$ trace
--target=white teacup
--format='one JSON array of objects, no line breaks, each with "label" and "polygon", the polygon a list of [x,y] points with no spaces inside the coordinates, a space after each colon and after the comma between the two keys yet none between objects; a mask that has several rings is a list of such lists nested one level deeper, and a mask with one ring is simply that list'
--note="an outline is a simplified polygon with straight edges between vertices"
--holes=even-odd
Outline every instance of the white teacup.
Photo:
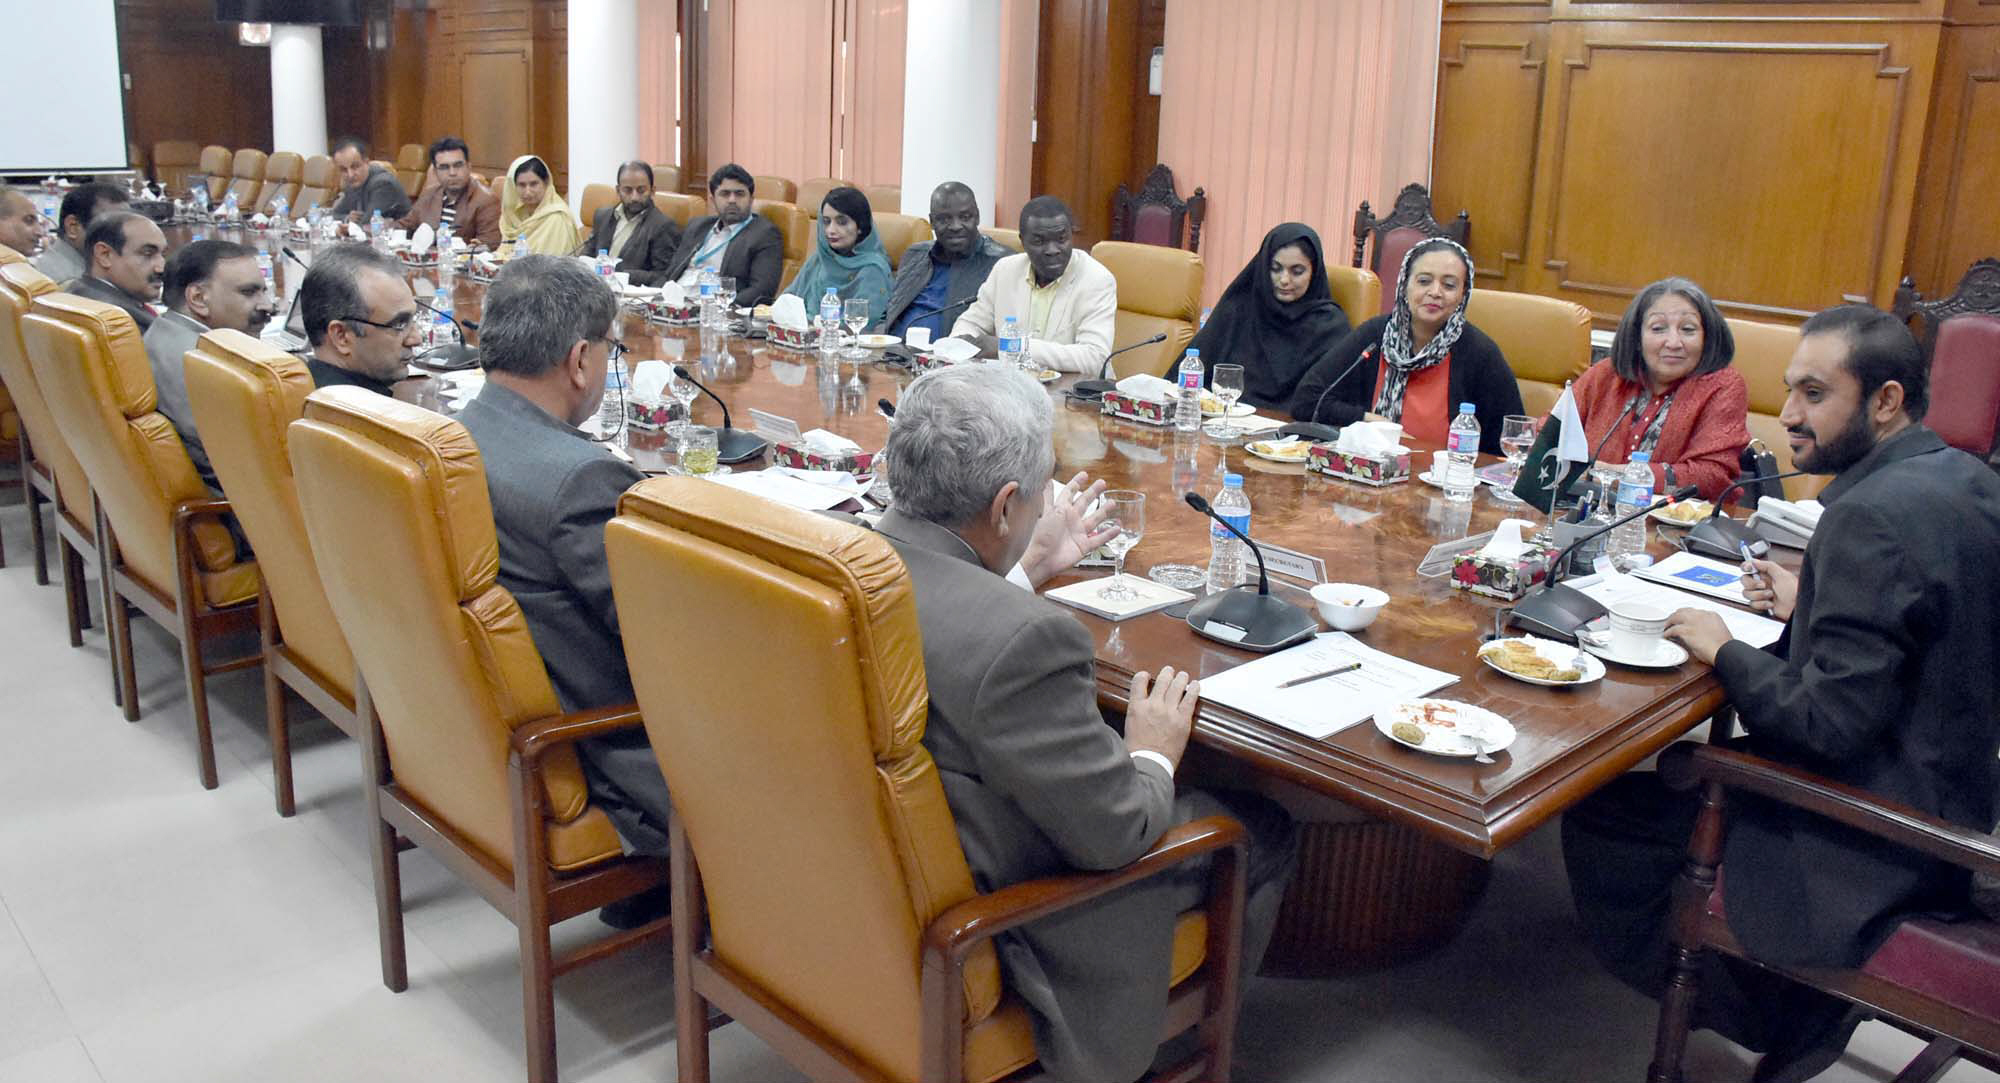
[{"label": "white teacup", "polygon": [[1609,607],[1610,647],[1622,657],[1641,659],[1652,658],[1662,649],[1664,629],[1669,617],[1669,612],[1656,606],[1641,603],[1625,602]]},{"label": "white teacup", "polygon": [[1443,450],[1432,453],[1431,477],[1438,479],[1443,479],[1448,475],[1449,453]]}]

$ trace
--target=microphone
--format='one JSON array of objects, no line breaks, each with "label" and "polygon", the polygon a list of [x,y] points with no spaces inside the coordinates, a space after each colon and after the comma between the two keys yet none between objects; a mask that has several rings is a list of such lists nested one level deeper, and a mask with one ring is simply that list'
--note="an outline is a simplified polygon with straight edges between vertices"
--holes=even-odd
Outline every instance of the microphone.
[{"label": "microphone", "polygon": [[769,442],[753,433],[734,429],[731,424],[729,409],[724,401],[711,389],[694,378],[684,365],[674,365],[674,372],[681,379],[687,381],[716,402],[721,409],[723,417],[723,425],[718,434],[718,458],[720,462],[731,464],[748,460],[762,453],[769,446]]},{"label": "microphone", "polygon": [[1752,557],[1763,558],[1769,553],[1769,542],[1753,526],[1722,516],[1723,508],[1733,495],[1750,485],[1805,475],[1806,471],[1794,470],[1739,480],[1721,493],[1709,517],[1693,527],[1683,541],[1687,549],[1698,554],[1733,562],[1740,561],[1746,545]]},{"label": "microphone", "polygon": [[[925,319],[968,306],[977,300],[977,293],[961,300],[910,317],[909,323],[913,323],[917,320]],[[888,326],[886,318],[881,330],[886,331]]]},{"label": "microphone", "polygon": [[446,371],[468,369],[479,366],[479,350],[466,342],[468,329],[475,330],[479,327],[476,322],[462,322],[450,311],[438,308],[413,296],[413,300],[419,307],[446,318],[458,329],[460,341],[433,347],[415,358],[416,363],[428,368]]},{"label": "microphone", "polygon": [[1255,594],[1238,587],[1212,594],[1193,604],[1185,619],[1196,633],[1259,654],[1276,650],[1311,637],[1320,629],[1315,617],[1271,595],[1262,551],[1246,533],[1216,513],[1208,501],[1192,491],[1184,497],[1188,505],[1220,525],[1246,545],[1256,557],[1260,576]]},{"label": "microphone", "polygon": [[1107,379],[1111,360],[1120,354],[1166,341],[1168,336],[1164,331],[1146,339],[1112,351],[1105,358],[1096,379],[1079,381],[1071,387],[1070,392],[1074,397],[1086,399],[1101,398],[1104,392],[1115,388],[1115,381]]},{"label": "microphone", "polygon": [[1558,552],[1551,565],[1542,589],[1522,599],[1512,610],[1510,623],[1537,634],[1574,639],[1579,628],[1607,614],[1602,605],[1582,592],[1559,583],[1562,569],[1576,550],[1586,543],[1637,518],[1696,495],[1698,488],[1690,484],[1578,537]]},{"label": "microphone", "polygon": [[1282,426],[1278,431],[1280,435],[1296,435],[1315,440],[1334,440],[1339,438],[1340,427],[1326,425],[1318,421],[1318,414],[1328,395],[1356,369],[1362,361],[1376,354],[1374,347],[1361,352],[1349,366],[1327,385],[1316,401],[1309,418]]},{"label": "microphone", "polygon": [[877,403],[878,409],[886,419],[893,421],[896,413],[896,405],[886,398],[880,398]]}]

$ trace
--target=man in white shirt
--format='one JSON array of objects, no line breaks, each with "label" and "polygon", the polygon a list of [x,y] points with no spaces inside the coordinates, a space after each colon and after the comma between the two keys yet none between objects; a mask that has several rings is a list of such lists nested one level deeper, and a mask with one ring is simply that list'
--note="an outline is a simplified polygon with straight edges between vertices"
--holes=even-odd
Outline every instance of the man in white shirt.
[{"label": "man in white shirt", "polygon": [[1031,339],[1030,353],[1038,366],[1068,373],[1096,375],[1110,354],[1115,331],[1117,284],[1111,272],[1087,253],[1072,247],[1074,219],[1066,205],[1054,196],[1038,196],[1024,206],[1018,221],[1025,252],[1000,259],[982,286],[976,299],[954,323],[951,336],[968,339],[990,354],[996,351],[996,335],[1007,317],[1014,316]]}]

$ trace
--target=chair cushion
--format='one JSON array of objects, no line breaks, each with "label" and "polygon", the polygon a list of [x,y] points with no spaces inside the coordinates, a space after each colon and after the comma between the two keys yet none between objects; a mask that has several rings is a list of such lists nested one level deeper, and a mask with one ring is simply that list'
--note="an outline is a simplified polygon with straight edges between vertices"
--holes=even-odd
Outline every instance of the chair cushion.
[{"label": "chair cushion", "polygon": [[1173,235],[1174,216],[1170,209],[1159,204],[1147,204],[1139,207],[1132,216],[1132,237],[1135,242],[1159,246],[1178,247],[1178,238]]},{"label": "chair cushion", "polygon": [[1902,922],[1862,968],[1865,973],[1987,1019],[2000,1019],[2000,924],[1987,920],[1947,922],[1926,918],[1913,918]]},{"label": "chair cushion", "polygon": [[1089,253],[1110,271],[1118,282],[1117,304],[1120,310],[1191,322],[1198,319],[1204,278],[1202,261],[1198,255],[1173,248],[1130,242],[1106,241],[1093,246]]},{"label": "chair cushion", "polygon": [[1356,326],[1378,314],[1382,287],[1380,278],[1371,271],[1343,266],[1331,265],[1326,268],[1331,296],[1346,315],[1350,326]]},{"label": "chair cushion", "polygon": [[1395,299],[1392,295],[1395,283],[1399,277],[1403,261],[1409,250],[1429,236],[1416,228],[1404,226],[1394,228],[1376,235],[1370,268],[1386,283],[1379,315],[1393,311]]},{"label": "chair cushion", "polygon": [[675,221],[679,226],[684,227],[695,218],[706,213],[704,200],[700,197],[683,193],[656,190],[653,196],[654,203],[667,217]]},{"label": "chair cushion", "polygon": [[934,233],[927,219],[893,212],[879,211],[873,215],[874,229],[881,240],[893,267],[899,268],[904,254],[913,243],[934,239]]},{"label": "chair cushion", "polygon": [[1950,445],[1983,458],[1993,449],[2000,412],[2000,318],[1978,312],[1949,317],[1938,327],[1933,341],[1929,406],[1924,422]]}]

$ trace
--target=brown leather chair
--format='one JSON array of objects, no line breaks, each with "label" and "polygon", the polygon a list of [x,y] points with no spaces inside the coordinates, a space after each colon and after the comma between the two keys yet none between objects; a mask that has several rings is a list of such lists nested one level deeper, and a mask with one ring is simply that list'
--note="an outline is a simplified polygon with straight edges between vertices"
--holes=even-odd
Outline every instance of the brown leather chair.
[{"label": "brown leather chair", "polygon": [[699,196],[656,188],[653,197],[654,204],[664,214],[684,229],[690,221],[707,213],[706,201]]},{"label": "brown leather chair", "polygon": [[996,227],[982,227],[981,233],[994,241],[1016,253],[1024,252],[1024,246],[1018,230]]},{"label": "brown leather chair", "polygon": [[266,163],[264,177],[265,183],[254,208],[257,213],[269,214],[279,199],[283,199],[287,207],[287,217],[297,217],[290,212],[297,203],[302,181],[303,157],[295,152],[279,152],[271,155]]},{"label": "brown leather chair", "polygon": [[199,162],[199,173],[205,177],[208,188],[210,203],[219,202],[231,181],[232,155],[228,149],[219,145],[208,145],[202,149]]},{"label": "brown leather chair", "polygon": [[774,201],[797,203],[798,187],[791,179],[772,175],[753,175],[754,194],[757,198]]},{"label": "brown leather chair", "polygon": [[85,566],[97,564],[96,534],[88,483],[82,469],[53,415],[31,367],[21,332],[21,323],[37,297],[57,291],[58,286],[11,250],[0,246],[0,379],[7,383],[24,426],[22,449],[31,538],[36,561],[36,583],[47,584],[46,539],[39,506],[46,504],[53,508],[57,539],[57,562],[61,574],[70,645],[82,646],[81,631],[91,625]]},{"label": "brown leather chair", "polygon": [[[1783,377],[1801,337],[1798,327],[1731,318],[1727,322],[1735,342],[1735,353],[1732,363],[1746,381],[1748,396],[1747,427],[1754,444],[1775,455],[1781,473],[1794,469],[1787,432],[1778,419],[1788,393]],[[1797,501],[1817,495],[1832,478],[1809,475],[1783,481],[1786,499]]]},{"label": "brown leather chair", "polygon": [[[1200,854],[1215,855],[1207,909],[1184,915],[1175,930],[1168,1033],[1200,1024],[1205,1045],[1174,1079],[1228,1079],[1239,966],[1244,834],[1233,820],[1203,820],[1173,829],[1147,854],[1125,869],[1022,883],[977,895],[933,761],[922,743],[928,698],[915,600],[902,561],[874,532],[692,479],[660,478],[627,491],[606,534],[613,583],[647,731],[673,794],[674,976],[680,1081],[708,1081],[707,1004],[713,1003],[769,1043],[810,1078],[948,1083],[1023,1078],[1036,1057],[1028,1012],[1005,987],[990,939],[1004,930],[1090,900]],[[742,642],[756,642],[768,656],[795,659],[761,681],[712,679],[716,672],[740,672]],[[684,629],[697,618],[705,633],[690,640]]]},{"label": "brown leather chair", "polygon": [[1206,212],[1206,191],[1198,186],[1186,201],[1178,197],[1171,168],[1157,163],[1148,173],[1140,190],[1135,193],[1121,183],[1113,194],[1112,239],[1183,248],[1199,252],[1199,242]]},{"label": "brown leather chair", "polygon": [[1538,417],[1546,415],[1560,397],[1564,385],[1588,370],[1591,360],[1591,316],[1588,310],[1572,302],[1536,295],[1474,288],[1468,303],[1466,321],[1490,337],[1501,351],[1517,380],[1526,413]]},{"label": "brown leather chair", "polygon": [[[1439,223],[1433,216],[1431,193],[1421,183],[1410,183],[1399,192],[1389,215],[1379,218],[1374,215],[1367,200],[1361,203],[1354,218],[1354,244],[1351,266],[1362,268],[1367,255],[1366,268],[1392,284],[1399,276],[1402,260],[1409,249],[1427,237],[1447,237],[1464,246],[1469,236],[1469,216],[1463,209],[1450,224]],[[1394,298],[1385,296],[1383,312],[1393,306]],[[1371,251],[1367,241],[1372,235],[1374,242]]]},{"label": "brown leather chair", "polygon": [[1350,326],[1356,326],[1380,314],[1381,279],[1372,272],[1362,269],[1335,265],[1326,268],[1330,292],[1335,302],[1347,317]]},{"label": "brown leather chair", "polygon": [[54,418],[83,467],[95,500],[100,562],[111,603],[107,615],[120,701],[128,721],[139,718],[129,609],[135,607],[178,637],[195,728],[201,784],[212,789],[218,783],[205,682],[210,675],[258,665],[258,654],[220,661],[210,658],[209,639],[253,626],[260,583],[257,564],[238,560],[233,539],[221,520],[231,505],[209,496],[172,425],[159,413],[149,360],[130,315],[115,306],[59,292],[38,296],[22,327],[31,366]]},{"label": "brown leather chair", "polygon": [[1155,346],[1132,350],[1113,359],[1112,368],[1117,378],[1137,373],[1162,374],[1193,338],[1199,321],[1204,272],[1201,256],[1186,250],[1136,242],[1103,241],[1092,248],[1090,254],[1109,269],[1119,284],[1113,350],[1121,349],[1163,332],[1167,339]]},{"label": "brown leather chair", "polygon": [[602,210],[619,204],[620,200],[614,187],[603,183],[590,183],[585,186],[581,198],[580,210],[583,232],[587,235],[592,228],[597,214]]},{"label": "brown leather chair", "polygon": [[179,195],[187,189],[189,177],[200,169],[202,149],[195,142],[184,140],[168,140],[154,143],[152,155],[155,178],[170,194]]},{"label": "brown leather chair", "polygon": [[821,205],[827,193],[837,187],[855,187],[852,181],[828,177],[818,177],[802,182],[797,186],[795,202],[809,217],[817,219]]},{"label": "brown leather chair", "polygon": [[426,184],[429,176],[429,161],[427,148],[423,144],[407,143],[400,147],[393,167],[395,175],[410,197],[414,199]]},{"label": "brown leather chair", "polygon": [[872,211],[878,218],[884,214],[902,214],[902,195],[900,185],[879,184],[866,186],[862,189]]},{"label": "brown leather chair", "polygon": [[653,163],[655,192],[680,193],[682,186],[682,170],[677,166]]},{"label": "brown leather chair", "polygon": [[385,986],[406,989],[398,833],[430,852],[515,923],[520,934],[528,1071],[532,1083],[556,1079],[553,977],[621,948],[668,935],[666,918],[554,957],[548,927],[666,882],[668,863],[660,858],[625,858],[611,821],[589,799],[574,742],[641,725],[631,707],[563,716],[521,612],[510,594],[496,584],[499,545],[478,449],[461,426],[441,415],[357,388],[333,386],[313,393],[288,435],[304,522],[327,596],[357,662],[356,695],[367,789]]},{"label": "brown leather chair", "polygon": [[336,170],[330,158],[324,155],[314,155],[305,159],[301,171],[301,186],[297,197],[293,202],[293,218],[303,217],[312,208],[317,206],[329,209],[336,200],[338,184]]},{"label": "brown leather chair", "polygon": [[303,362],[275,346],[227,328],[206,333],[184,359],[189,400],[217,478],[227,492],[241,528],[259,557],[263,588],[259,597],[260,641],[277,810],[281,816],[292,816],[295,807],[285,687],[291,688],[351,738],[356,735],[353,657],[332,613],[305,530],[286,440],[287,427],[303,415],[305,398],[315,386]]},{"label": "brown leather chair", "polygon": [[264,151],[252,148],[243,148],[234,153],[231,168],[231,179],[224,195],[234,194],[239,207],[247,217],[258,204],[261,196],[268,155]]},{"label": "brown leather chair", "polygon": [[914,243],[933,240],[935,236],[928,219],[878,210],[873,215],[874,230],[880,238],[893,268],[898,268],[907,249]]},{"label": "brown leather chair", "polygon": [[801,208],[788,202],[759,200],[752,200],[756,211],[779,229],[784,241],[784,260],[780,286],[781,291],[788,286],[797,273],[813,246],[815,223]]}]

